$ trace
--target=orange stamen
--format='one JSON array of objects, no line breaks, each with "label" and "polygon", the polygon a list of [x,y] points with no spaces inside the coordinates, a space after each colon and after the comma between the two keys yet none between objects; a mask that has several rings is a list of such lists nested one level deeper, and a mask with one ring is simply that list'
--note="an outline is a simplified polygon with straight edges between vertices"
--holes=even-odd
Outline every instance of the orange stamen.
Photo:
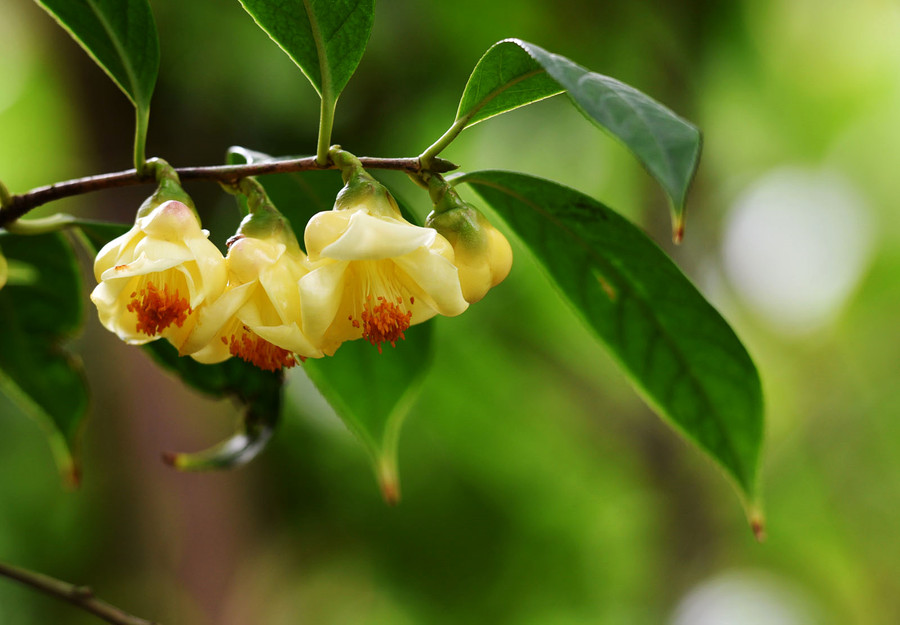
[{"label": "orange stamen", "polygon": [[[269,371],[277,371],[283,368],[295,367],[297,363],[294,354],[267,341],[255,334],[245,326],[241,326],[240,337],[232,335],[229,343],[223,336],[222,341],[228,343],[230,353],[235,356],[256,366],[261,369]],[[305,361],[305,357],[299,357],[301,361]]]},{"label": "orange stamen", "polygon": [[136,331],[151,336],[155,336],[173,324],[180,328],[188,317],[192,313],[192,309],[187,299],[180,297],[179,290],[175,290],[174,294],[169,292],[168,284],[164,285],[162,292],[153,282],[148,282],[143,289],[131,293],[132,301],[127,305],[127,310],[136,314],[137,318]]},{"label": "orange stamen", "polygon": [[377,304],[373,306],[373,301],[370,295],[367,299],[364,309],[361,314],[361,321],[352,319],[352,326],[357,327],[362,326],[363,338],[378,348],[379,353],[383,353],[381,343],[389,342],[392,347],[396,347],[396,340],[405,339],[404,331],[410,327],[412,312],[402,310],[403,299],[399,297],[396,298],[396,303],[387,301],[382,295],[377,297]]}]

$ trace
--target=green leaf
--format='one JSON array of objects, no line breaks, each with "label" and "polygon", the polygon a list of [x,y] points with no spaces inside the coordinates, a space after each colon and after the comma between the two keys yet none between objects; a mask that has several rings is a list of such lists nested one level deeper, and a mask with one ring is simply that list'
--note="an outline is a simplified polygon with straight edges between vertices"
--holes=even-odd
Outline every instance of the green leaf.
[{"label": "green leaf", "polygon": [[364,444],[372,459],[385,501],[395,503],[399,498],[399,484],[397,474],[397,443],[401,425],[421,387],[431,362],[432,348],[432,321],[408,328],[405,333],[406,339],[397,343],[396,348],[385,347],[381,354],[374,346],[363,340],[350,341],[343,344],[333,358],[308,359],[304,366],[310,378],[347,426]]},{"label": "green leaf", "polygon": [[88,402],[87,390],[80,362],[60,346],[81,327],[81,276],[71,243],[60,233],[31,236],[18,236],[2,233],[0,243],[9,263],[9,281],[0,291],[0,388],[46,429],[54,456],[65,480],[73,485],[78,483],[80,473],[77,456],[81,429]]},{"label": "green leaf", "polygon": [[[241,465],[253,459],[267,444],[279,419],[283,374],[264,371],[238,358],[233,358],[218,364],[202,364],[189,357],[179,356],[177,350],[165,340],[156,340],[141,347],[159,365],[179,377],[186,384],[215,398],[231,397],[244,406],[244,412],[240,426],[234,436],[209,449],[192,454],[178,453],[165,453],[164,459],[178,469],[194,471],[227,468]],[[81,221],[77,224],[88,250],[94,254],[107,242],[128,230],[127,226],[102,222]]]},{"label": "green leaf", "polygon": [[240,0],[243,6],[256,22],[300,68],[324,100],[334,101],[349,81],[364,53],[374,20],[374,0]]},{"label": "green leaf", "polygon": [[521,40],[509,39],[497,43],[489,49],[477,64],[466,86],[459,107],[455,125],[459,130],[496,115],[565,91],[578,108],[592,121],[624,144],[664,189],[671,203],[675,240],[679,241],[683,232],[683,212],[688,190],[699,162],[702,141],[699,130],[664,106],[636,89],[617,80],[588,70],[563,57]]},{"label": "green leaf", "polygon": [[588,196],[550,181],[510,172],[480,171],[457,177],[454,182],[467,182],[501,216],[529,248],[587,324],[609,348],[650,405],[672,425],[709,454],[733,480],[752,506],[756,495],[758,463],[763,429],[763,406],[761,386],[757,370],[735,333],[668,257],[644,233],[616,213]]},{"label": "green leaf", "polygon": [[159,67],[159,47],[155,22],[147,0],[36,0],[87,52],[120,88],[139,110],[148,110]]}]

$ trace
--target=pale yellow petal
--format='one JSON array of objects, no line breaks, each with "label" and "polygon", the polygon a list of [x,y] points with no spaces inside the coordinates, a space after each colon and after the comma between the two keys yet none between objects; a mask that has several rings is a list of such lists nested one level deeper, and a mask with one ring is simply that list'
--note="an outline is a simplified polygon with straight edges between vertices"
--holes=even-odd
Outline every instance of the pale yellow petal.
[{"label": "pale yellow petal", "polygon": [[338,260],[376,260],[390,258],[407,254],[418,248],[431,245],[437,234],[434,229],[420,227],[398,220],[370,215],[366,212],[358,211],[351,216],[346,231],[332,243],[321,250],[321,255]]},{"label": "pale yellow petal", "polygon": [[201,350],[220,335],[225,327],[234,321],[236,313],[248,300],[258,287],[258,283],[249,283],[228,290],[216,300],[201,307],[196,310],[197,320],[191,332],[179,347],[181,354],[192,354]]},{"label": "pale yellow petal", "polygon": [[320,345],[327,330],[334,320],[340,306],[344,288],[345,273],[348,262],[335,261],[323,264],[300,279],[298,283],[302,304],[302,327],[307,337],[316,345]]}]

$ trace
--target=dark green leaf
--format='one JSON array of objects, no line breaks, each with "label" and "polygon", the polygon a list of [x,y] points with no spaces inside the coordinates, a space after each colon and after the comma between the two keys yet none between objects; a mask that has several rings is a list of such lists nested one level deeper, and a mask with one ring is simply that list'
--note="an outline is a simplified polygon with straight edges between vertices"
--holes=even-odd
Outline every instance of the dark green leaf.
[{"label": "dark green leaf", "polygon": [[688,190],[699,162],[702,136],[697,128],[658,102],[634,88],[609,77],[588,70],[563,57],[521,40],[509,39],[495,44],[480,60],[467,83],[457,114],[457,123],[465,127],[504,112],[566,91],[578,108],[592,121],[623,143],[662,186],[672,204],[674,237],[679,241],[683,230],[683,212]]},{"label": "dark green leaf", "polygon": [[616,213],[588,196],[549,181],[510,172],[482,171],[463,175],[454,181],[468,183],[503,218],[528,247],[593,331],[604,341],[652,407],[673,426],[707,452],[730,475],[751,503],[756,494],[756,480],[763,425],[763,404],[759,375],[747,352],[730,327],[666,255],[645,234]]},{"label": "dark green leaf", "polygon": [[333,102],[344,88],[357,67],[366,47],[374,19],[374,0],[239,0],[258,24],[300,68],[323,98]]},{"label": "dark green leaf", "polygon": [[138,109],[145,114],[148,110],[159,67],[159,47],[155,22],[147,0],[36,0],[88,53],[124,92]]},{"label": "dark green leaf", "polygon": [[[233,358],[218,364],[202,364],[189,357],[179,356],[177,350],[165,340],[156,340],[142,347],[161,367],[177,375],[185,384],[214,397],[232,397],[245,407],[242,423],[233,437],[207,450],[193,454],[164,454],[166,461],[179,469],[195,471],[233,467],[249,462],[265,447],[279,418],[283,375],[262,370],[238,358]],[[116,224],[84,221],[77,223],[88,249],[95,254],[105,243],[126,231],[129,227]]]},{"label": "dark green leaf", "polygon": [[79,435],[87,407],[87,392],[80,362],[62,348],[61,342],[76,332],[81,324],[81,278],[72,246],[61,233],[53,233],[36,236],[18,236],[0,233],[0,245],[9,263],[9,282],[0,292],[0,384],[5,392],[27,412],[38,420],[48,433],[55,458],[65,479],[76,485],[79,478],[77,451]]}]

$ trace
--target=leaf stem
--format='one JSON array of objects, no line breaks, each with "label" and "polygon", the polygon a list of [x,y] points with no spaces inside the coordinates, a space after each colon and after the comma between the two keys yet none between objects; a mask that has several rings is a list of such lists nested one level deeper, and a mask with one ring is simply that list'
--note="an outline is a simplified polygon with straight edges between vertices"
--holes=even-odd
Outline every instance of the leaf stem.
[{"label": "leaf stem", "polygon": [[326,89],[322,96],[320,114],[320,119],[318,140],[316,162],[320,167],[326,167],[329,162],[329,153],[336,101]]},{"label": "leaf stem", "polygon": [[[100,190],[133,185],[156,183],[155,177],[132,170],[103,174],[65,181],[33,189],[21,195],[11,195],[9,203],[0,207],[0,228],[4,228],[33,209],[52,201]],[[234,185],[243,178],[250,176],[316,170],[338,169],[332,162],[320,167],[315,156],[293,159],[278,159],[251,164],[178,168],[174,169],[182,180],[205,180]],[[414,174],[423,170],[419,158],[388,158],[360,157],[361,164],[367,169],[381,169],[401,171]],[[446,172],[457,169],[457,165],[442,159],[435,159],[430,168],[431,171]]]},{"label": "leaf stem", "polygon": [[469,120],[469,115],[457,120],[453,124],[438,140],[419,155],[418,159],[423,170],[434,170],[433,166],[436,156],[452,142],[462,131],[466,126]]},{"label": "leaf stem", "polygon": [[150,621],[128,614],[116,607],[95,597],[91,589],[84,586],[78,586],[41,574],[0,562],[0,576],[10,579],[65,601],[114,625],[158,625]]},{"label": "leaf stem", "polygon": [[137,106],[136,111],[135,138],[134,147],[134,160],[135,170],[142,174],[146,173],[146,138],[148,129],[149,117],[149,108]]}]

